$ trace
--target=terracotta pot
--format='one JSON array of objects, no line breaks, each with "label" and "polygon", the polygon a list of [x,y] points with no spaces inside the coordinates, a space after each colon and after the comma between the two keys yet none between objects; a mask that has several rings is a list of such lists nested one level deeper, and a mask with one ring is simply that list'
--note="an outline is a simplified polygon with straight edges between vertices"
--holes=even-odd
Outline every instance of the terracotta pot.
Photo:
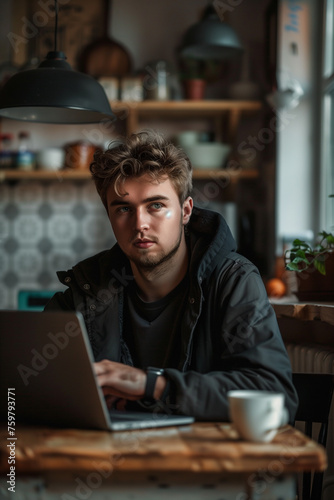
[{"label": "terracotta pot", "polygon": [[304,301],[312,300],[327,301],[334,301],[334,252],[330,251],[324,255],[326,271],[326,275],[323,275],[317,271],[313,265],[306,270],[298,273],[296,273],[297,283],[297,290],[293,292],[299,300]]},{"label": "terracotta pot", "polygon": [[90,165],[93,160],[93,156],[98,146],[88,143],[82,142],[78,142],[74,143],[68,144],[65,147],[65,168],[82,169],[88,169]]},{"label": "terracotta pot", "polygon": [[184,88],[185,98],[189,100],[202,100],[204,97],[206,85],[206,81],[201,79],[190,79],[184,81]]}]

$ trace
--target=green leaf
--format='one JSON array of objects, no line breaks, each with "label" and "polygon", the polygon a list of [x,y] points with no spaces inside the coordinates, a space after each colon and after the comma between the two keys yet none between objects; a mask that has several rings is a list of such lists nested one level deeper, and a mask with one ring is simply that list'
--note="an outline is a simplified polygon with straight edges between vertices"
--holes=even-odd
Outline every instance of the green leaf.
[{"label": "green leaf", "polygon": [[299,239],[295,239],[293,242],[293,247],[312,248],[304,241]]},{"label": "green leaf", "polygon": [[293,260],[295,260],[297,258],[301,259],[305,261],[307,261],[306,255],[304,250],[303,250],[300,249],[295,252],[295,256]]},{"label": "green leaf", "polygon": [[298,264],[302,263],[306,264],[307,267],[311,264],[309,260],[305,258],[300,257],[296,257],[293,261],[293,263]]},{"label": "green leaf", "polygon": [[325,263],[323,259],[321,260],[319,260],[315,259],[313,263],[315,268],[323,275],[326,275]]},{"label": "green leaf", "polygon": [[286,268],[287,269],[291,271],[301,272],[301,268],[300,270],[298,264],[293,263],[295,262],[289,262],[291,263],[287,263]]}]

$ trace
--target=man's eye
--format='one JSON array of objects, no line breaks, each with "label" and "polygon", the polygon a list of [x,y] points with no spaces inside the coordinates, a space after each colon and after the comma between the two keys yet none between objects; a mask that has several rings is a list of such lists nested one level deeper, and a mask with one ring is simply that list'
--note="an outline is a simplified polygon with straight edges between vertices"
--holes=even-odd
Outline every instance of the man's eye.
[{"label": "man's eye", "polygon": [[162,203],[158,202],[155,202],[151,204],[150,207],[156,210],[158,210],[162,208],[163,207]]},{"label": "man's eye", "polygon": [[117,208],[117,213],[121,214],[123,213],[127,213],[129,211],[129,207],[123,206]]}]

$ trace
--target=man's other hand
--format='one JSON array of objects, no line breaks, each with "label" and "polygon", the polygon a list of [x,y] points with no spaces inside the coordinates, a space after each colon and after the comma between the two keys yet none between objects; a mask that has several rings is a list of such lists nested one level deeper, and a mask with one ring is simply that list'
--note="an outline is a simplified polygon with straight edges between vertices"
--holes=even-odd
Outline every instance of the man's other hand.
[{"label": "man's other hand", "polygon": [[[104,395],[115,398],[121,398],[129,400],[136,400],[141,399],[144,395],[147,376],[144,370],[136,368],[120,363],[107,360],[104,360],[93,364],[98,381],[98,383],[102,388]],[[160,399],[166,385],[166,380],[164,376],[159,376],[156,383],[154,394],[154,399]]]}]

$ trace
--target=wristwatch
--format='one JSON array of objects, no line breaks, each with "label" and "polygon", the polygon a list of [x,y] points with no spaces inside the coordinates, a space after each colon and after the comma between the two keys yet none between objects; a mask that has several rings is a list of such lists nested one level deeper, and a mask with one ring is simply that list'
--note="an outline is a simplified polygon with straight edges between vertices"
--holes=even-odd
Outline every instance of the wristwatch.
[{"label": "wristwatch", "polygon": [[147,378],[144,395],[143,398],[145,400],[153,400],[154,398],[154,392],[157,378],[160,376],[164,374],[164,369],[160,368],[152,367],[147,367],[146,370]]}]

